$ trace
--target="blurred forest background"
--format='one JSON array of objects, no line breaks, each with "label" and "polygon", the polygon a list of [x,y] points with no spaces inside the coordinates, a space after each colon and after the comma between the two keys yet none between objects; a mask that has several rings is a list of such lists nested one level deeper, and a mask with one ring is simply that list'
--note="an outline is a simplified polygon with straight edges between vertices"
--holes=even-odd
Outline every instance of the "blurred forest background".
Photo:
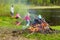
[{"label": "blurred forest background", "polygon": [[60,0],[0,0],[0,5],[5,4],[3,5],[8,4],[21,4],[22,3],[27,4],[40,6],[44,6],[55,5],[60,5]]}]

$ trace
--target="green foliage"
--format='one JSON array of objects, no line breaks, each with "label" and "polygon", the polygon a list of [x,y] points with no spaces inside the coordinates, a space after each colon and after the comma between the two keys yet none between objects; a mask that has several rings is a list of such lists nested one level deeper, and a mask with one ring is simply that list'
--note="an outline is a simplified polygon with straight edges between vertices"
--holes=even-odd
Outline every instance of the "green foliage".
[{"label": "green foliage", "polygon": [[42,5],[43,1],[41,0],[37,0],[37,5]]},{"label": "green foliage", "polygon": [[44,5],[42,6],[51,5],[60,5],[60,0],[0,0],[0,4],[3,4],[1,3],[6,4],[26,4],[37,5]]},{"label": "green foliage", "polygon": [[[17,4],[19,5],[15,4],[14,5],[14,14],[19,13],[24,16],[28,11],[28,7],[26,5],[22,4]],[[10,16],[10,10],[11,4],[5,4],[7,5],[1,4],[0,7],[0,16]]]},{"label": "green foliage", "polygon": [[37,5],[47,6],[56,5],[60,5],[59,1],[60,1],[60,0],[33,0],[29,0],[30,4],[34,5],[32,4]]},{"label": "green foliage", "polygon": [[15,13],[20,13],[22,17],[23,14],[23,16],[27,14],[28,10],[28,7],[26,5],[22,4],[18,4],[17,6],[17,4],[13,7],[15,7]]},{"label": "green foliage", "polygon": [[0,16],[10,16],[10,8],[13,3],[14,7],[14,12],[15,10],[14,14],[19,13],[24,16],[28,11],[28,7],[26,6],[27,0],[0,0]]}]

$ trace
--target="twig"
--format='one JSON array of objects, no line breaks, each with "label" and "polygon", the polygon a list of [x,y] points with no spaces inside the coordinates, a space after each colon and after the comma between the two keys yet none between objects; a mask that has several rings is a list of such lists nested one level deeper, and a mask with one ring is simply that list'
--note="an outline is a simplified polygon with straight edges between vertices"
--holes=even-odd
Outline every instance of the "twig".
[{"label": "twig", "polygon": [[29,34],[25,37],[27,37],[35,33],[36,32],[33,32]]}]

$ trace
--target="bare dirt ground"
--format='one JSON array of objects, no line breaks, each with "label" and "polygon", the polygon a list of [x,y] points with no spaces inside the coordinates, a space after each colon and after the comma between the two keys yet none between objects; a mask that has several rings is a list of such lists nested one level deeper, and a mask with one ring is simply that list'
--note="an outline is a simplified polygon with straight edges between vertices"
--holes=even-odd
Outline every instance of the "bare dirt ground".
[{"label": "bare dirt ground", "polygon": [[1,34],[0,36],[0,40],[36,40],[34,39],[30,39],[20,36],[18,36],[18,37],[5,34]]},{"label": "bare dirt ground", "polygon": [[0,28],[0,40],[37,40],[35,39],[31,39],[21,36],[21,34],[18,34],[18,32],[14,34],[15,33],[12,33],[13,30],[17,30],[16,29],[12,29],[6,28]]},{"label": "bare dirt ground", "polygon": [[[21,35],[22,34],[20,30],[7,28],[0,28],[0,40],[38,40],[36,39],[30,39]],[[55,29],[54,33],[60,33],[60,31],[56,30]]]}]

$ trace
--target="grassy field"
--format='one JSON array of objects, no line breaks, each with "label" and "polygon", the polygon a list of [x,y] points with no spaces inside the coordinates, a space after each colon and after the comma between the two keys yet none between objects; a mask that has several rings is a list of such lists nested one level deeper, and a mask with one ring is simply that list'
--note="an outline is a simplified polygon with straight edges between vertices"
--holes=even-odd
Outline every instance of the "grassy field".
[{"label": "grassy field", "polygon": [[[19,13],[24,16],[28,11],[28,7],[24,4],[17,4],[19,5],[15,4],[14,5],[14,14]],[[10,12],[11,4],[1,4],[0,7],[0,16],[10,16]],[[26,9],[26,7],[27,7],[27,8]]]},{"label": "grassy field", "polygon": [[[28,40],[60,40],[60,33],[47,34],[36,33],[32,34],[27,37],[28,33],[29,34],[31,33],[26,32],[18,36],[22,36],[24,37],[22,38],[26,38]],[[20,26],[15,25],[16,18],[15,20],[15,18],[7,17],[0,17],[0,29],[3,33],[5,31],[6,33],[6,29],[11,29],[9,30],[14,29],[20,30],[22,27],[23,26],[25,25],[18,25]],[[53,29],[60,30],[60,26],[49,26]],[[0,39],[2,37],[0,34]],[[6,35],[7,34],[3,34],[1,35]],[[2,36],[4,37],[6,36]],[[1,28],[2,28],[2,29],[1,30]],[[17,38],[18,38],[18,37],[17,36]],[[21,37],[20,37],[20,38],[21,38]]]}]

